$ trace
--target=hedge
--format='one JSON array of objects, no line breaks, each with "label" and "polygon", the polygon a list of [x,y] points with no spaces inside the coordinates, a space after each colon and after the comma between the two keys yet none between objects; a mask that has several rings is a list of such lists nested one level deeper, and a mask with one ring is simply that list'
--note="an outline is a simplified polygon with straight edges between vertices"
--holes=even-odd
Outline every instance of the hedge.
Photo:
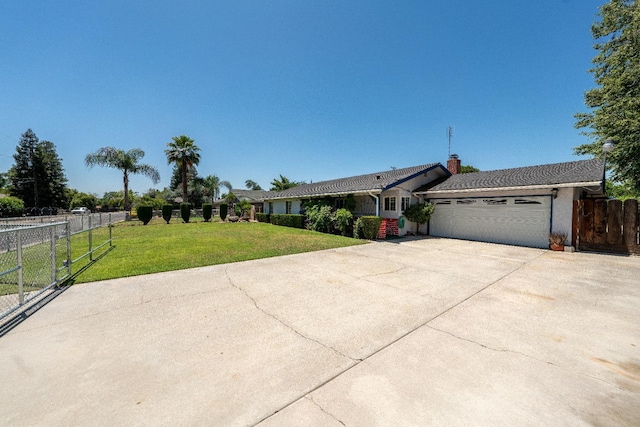
[{"label": "hedge", "polygon": [[212,204],[210,203],[204,203],[202,206],[203,217],[205,222],[207,222],[211,219],[212,215]]},{"label": "hedge", "polygon": [[354,228],[354,237],[358,238],[362,238],[370,240],[374,240],[377,236],[380,226],[382,222],[382,218],[375,216],[364,216],[357,219]]},{"label": "hedge", "polygon": [[226,203],[221,203],[220,206],[220,217],[223,222],[226,218],[228,213],[228,204]]},{"label": "hedge", "polygon": [[6,197],[0,198],[0,217],[8,218],[11,217],[21,217],[24,213],[24,203],[20,198],[10,196]]},{"label": "hedge", "polygon": [[153,206],[138,206],[136,209],[138,219],[143,222],[144,225],[147,225],[152,218],[153,216]]},{"label": "hedge", "polygon": [[172,217],[173,211],[173,205],[169,204],[166,204],[162,206],[162,216],[168,225],[169,224]]},{"label": "hedge", "polygon": [[289,227],[298,228],[305,228],[305,215],[299,214],[270,214],[270,222],[275,225],[285,226]]},{"label": "hedge", "polygon": [[256,213],[256,218],[258,222],[262,222],[269,223],[270,221],[270,215],[266,213]]},{"label": "hedge", "polygon": [[191,212],[191,204],[189,203],[181,203],[180,206],[181,217],[185,223],[189,223],[190,216]]}]

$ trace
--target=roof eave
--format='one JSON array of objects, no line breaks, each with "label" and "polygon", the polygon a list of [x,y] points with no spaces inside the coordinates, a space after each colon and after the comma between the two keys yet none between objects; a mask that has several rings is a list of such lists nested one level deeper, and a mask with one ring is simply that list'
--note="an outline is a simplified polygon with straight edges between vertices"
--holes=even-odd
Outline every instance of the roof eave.
[{"label": "roof eave", "polygon": [[531,185],[527,186],[496,187],[488,188],[449,189],[447,190],[428,190],[421,192],[415,192],[416,195],[431,195],[453,193],[464,193],[477,192],[498,191],[523,190],[534,190],[556,188],[570,188],[593,187],[602,187],[602,181],[590,181],[588,182],[567,183],[557,184]]},{"label": "roof eave", "polygon": [[265,198],[265,201],[278,200],[297,199],[310,198],[333,197],[345,196],[350,195],[361,195],[378,194],[382,192],[383,190],[379,188],[373,189],[353,191],[335,192],[327,193],[307,194],[293,195],[281,197],[273,197]]}]

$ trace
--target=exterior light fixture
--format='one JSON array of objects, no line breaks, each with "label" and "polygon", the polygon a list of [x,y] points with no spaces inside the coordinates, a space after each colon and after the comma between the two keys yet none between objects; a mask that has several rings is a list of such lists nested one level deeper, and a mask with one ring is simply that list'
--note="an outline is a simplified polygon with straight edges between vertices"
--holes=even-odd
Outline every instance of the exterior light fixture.
[{"label": "exterior light fixture", "polygon": [[615,145],[612,139],[613,138],[607,138],[604,143],[602,147],[604,154],[609,153],[613,150]]},{"label": "exterior light fixture", "polygon": [[557,198],[559,190],[557,188],[553,188],[551,191],[552,195],[554,199]]}]

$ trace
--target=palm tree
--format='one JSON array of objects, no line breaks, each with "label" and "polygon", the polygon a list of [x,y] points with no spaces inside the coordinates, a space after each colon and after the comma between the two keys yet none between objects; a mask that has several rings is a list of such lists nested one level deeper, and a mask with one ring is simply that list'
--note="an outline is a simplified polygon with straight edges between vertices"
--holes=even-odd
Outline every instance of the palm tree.
[{"label": "palm tree", "polygon": [[218,176],[214,174],[215,175],[209,175],[204,178],[204,186],[208,191],[211,197],[212,204],[217,198],[219,194],[220,180]]},{"label": "palm tree", "polygon": [[280,179],[275,178],[271,183],[270,191],[282,191],[296,186],[305,183],[303,182],[299,182],[291,181],[286,177],[280,174]]},{"label": "palm tree", "polygon": [[225,180],[221,181],[220,181],[219,185],[224,187],[227,188],[228,192],[230,193],[232,189],[232,185],[229,181]]},{"label": "palm tree", "polygon": [[249,179],[245,181],[246,188],[249,190],[262,190],[262,188],[254,181]]},{"label": "palm tree", "polygon": [[102,147],[97,152],[86,154],[85,161],[86,166],[90,168],[96,165],[99,166],[115,168],[123,172],[124,196],[124,207],[127,212],[130,208],[129,201],[129,174],[141,174],[150,178],[156,185],[160,180],[160,176],[158,170],[153,166],[146,164],[139,164],[138,161],[146,155],[143,150],[136,148],[126,151],[112,147]]},{"label": "palm tree", "polygon": [[172,137],[172,142],[167,143],[167,148],[165,152],[169,164],[174,163],[181,169],[182,179],[183,202],[188,202],[187,191],[187,173],[189,166],[198,165],[200,160],[199,147],[195,145],[193,140],[185,135],[181,135],[177,137]]}]

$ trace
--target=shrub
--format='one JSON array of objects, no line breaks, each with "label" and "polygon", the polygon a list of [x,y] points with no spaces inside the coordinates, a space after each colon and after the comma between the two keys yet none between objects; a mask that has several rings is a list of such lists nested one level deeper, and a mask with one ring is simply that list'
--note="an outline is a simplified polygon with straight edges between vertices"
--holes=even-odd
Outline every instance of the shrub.
[{"label": "shrub", "polygon": [[9,217],[21,217],[24,213],[24,203],[20,198],[9,196],[11,197],[6,197],[0,198],[0,217],[8,218]]},{"label": "shrub", "polygon": [[143,222],[144,225],[147,225],[152,218],[153,216],[153,206],[138,206],[136,209],[138,219]]},{"label": "shrub", "polygon": [[297,214],[270,214],[271,224],[290,227],[297,228],[304,228],[305,219],[305,215]]},{"label": "shrub", "polygon": [[270,215],[265,213],[256,213],[256,218],[258,222],[262,222],[269,223],[270,221]]},{"label": "shrub", "polygon": [[228,204],[226,203],[221,203],[220,206],[220,217],[223,222],[226,218],[228,213]]},{"label": "shrub", "polygon": [[306,211],[307,221],[307,225],[310,230],[327,233],[331,233],[333,230],[333,225],[334,219],[332,209],[330,206],[324,205],[314,205],[308,207]]},{"label": "shrub", "polygon": [[210,203],[204,203],[202,206],[203,217],[205,222],[207,222],[211,219],[212,215],[212,204]]},{"label": "shrub", "polygon": [[185,223],[189,223],[189,221],[191,213],[191,204],[189,203],[181,203],[180,206],[181,217]]},{"label": "shrub", "polygon": [[344,236],[351,234],[353,226],[353,216],[350,210],[346,209],[339,209],[335,212],[334,216],[334,220],[335,228]]},{"label": "shrub", "polygon": [[372,240],[376,238],[379,229],[382,222],[382,218],[375,216],[364,216],[357,219],[354,228],[354,237],[358,238],[362,238]]},{"label": "shrub", "polygon": [[425,202],[423,203],[419,203],[412,205],[406,209],[403,213],[407,218],[409,220],[417,224],[417,228],[416,233],[420,232],[419,231],[420,225],[428,222],[430,218],[434,211],[435,205],[429,202]]},{"label": "shrub", "polygon": [[169,224],[172,216],[173,210],[173,205],[169,204],[164,204],[162,207],[162,216],[168,225]]}]

